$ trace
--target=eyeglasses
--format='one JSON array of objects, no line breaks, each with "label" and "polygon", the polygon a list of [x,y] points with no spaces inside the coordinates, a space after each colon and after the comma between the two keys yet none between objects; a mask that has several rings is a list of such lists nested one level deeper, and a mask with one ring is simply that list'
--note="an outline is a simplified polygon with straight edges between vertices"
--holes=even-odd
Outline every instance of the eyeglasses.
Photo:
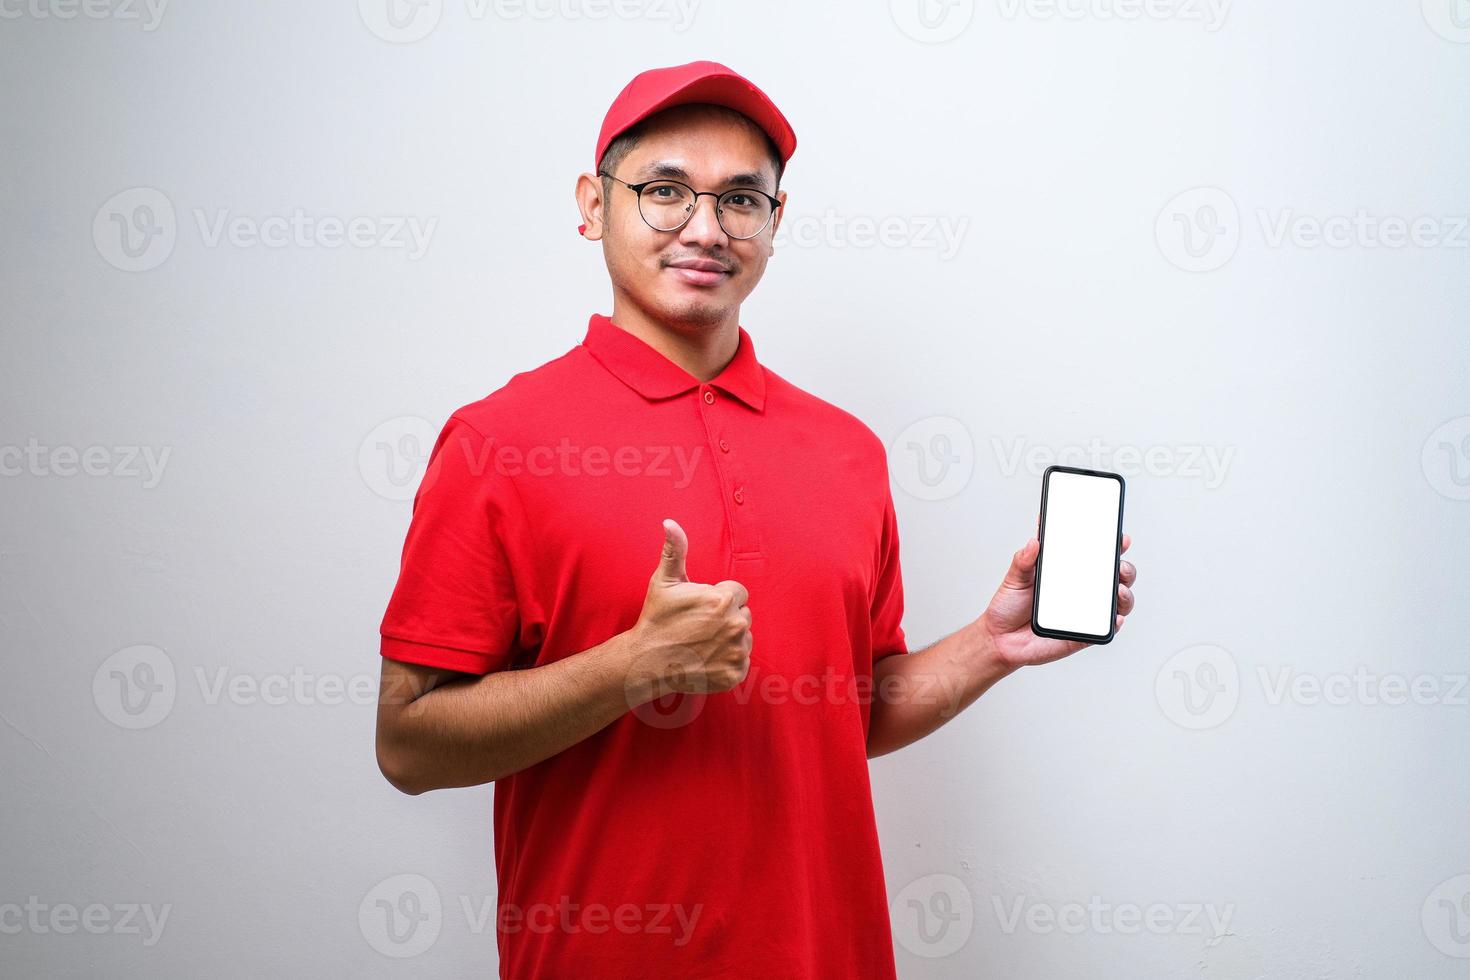
[{"label": "eyeglasses", "polygon": [[718,194],[711,192],[697,192],[687,185],[674,180],[660,179],[631,184],[599,169],[599,175],[617,181],[636,193],[640,215],[649,227],[662,232],[674,231],[684,226],[693,214],[700,196],[716,197],[715,208],[718,223],[728,237],[738,240],[754,238],[766,229],[781,202],[776,198],[759,190],[748,188],[734,188]]}]

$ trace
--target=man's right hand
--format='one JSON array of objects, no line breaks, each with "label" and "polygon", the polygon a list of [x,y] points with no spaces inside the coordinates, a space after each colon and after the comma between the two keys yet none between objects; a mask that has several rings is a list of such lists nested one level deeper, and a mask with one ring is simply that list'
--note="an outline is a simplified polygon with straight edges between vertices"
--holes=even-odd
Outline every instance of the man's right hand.
[{"label": "man's right hand", "polygon": [[727,691],[742,682],[748,673],[752,646],[751,614],[747,606],[748,592],[742,584],[729,579],[712,585],[689,582],[685,566],[688,544],[686,533],[674,520],[663,520],[664,541],[661,559],[649,583],[640,617],[632,632],[640,652],[634,665],[636,674],[651,681],[654,697],[672,692],[709,693]]}]

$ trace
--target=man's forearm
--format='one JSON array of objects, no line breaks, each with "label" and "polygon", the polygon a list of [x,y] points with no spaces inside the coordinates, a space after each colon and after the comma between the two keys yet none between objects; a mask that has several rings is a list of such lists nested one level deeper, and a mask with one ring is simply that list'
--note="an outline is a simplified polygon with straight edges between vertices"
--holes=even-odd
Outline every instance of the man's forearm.
[{"label": "man's forearm", "polygon": [[932,733],[981,696],[990,686],[1017,669],[1000,661],[983,620],[978,619],[955,633],[921,650],[883,658],[875,666],[867,752],[869,759],[892,752]]},{"label": "man's forearm", "polygon": [[639,652],[637,636],[630,630],[588,650],[540,667],[499,671],[472,678],[460,677],[420,694],[391,692],[391,696],[407,701],[379,746],[385,774],[401,791],[416,794],[434,789],[480,785],[532,766],[591,736],[653,695],[653,684],[635,681],[633,673]]}]

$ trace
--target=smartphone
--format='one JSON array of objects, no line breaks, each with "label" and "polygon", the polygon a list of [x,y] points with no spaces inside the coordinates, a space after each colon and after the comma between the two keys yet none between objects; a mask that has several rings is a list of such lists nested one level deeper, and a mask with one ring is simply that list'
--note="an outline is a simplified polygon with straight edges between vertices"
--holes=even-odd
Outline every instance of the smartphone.
[{"label": "smartphone", "polygon": [[1098,644],[1109,644],[1115,632],[1121,551],[1125,481],[1119,474],[1053,464],[1043,473],[1039,529],[1040,543],[1033,594],[1032,629],[1035,635]]}]

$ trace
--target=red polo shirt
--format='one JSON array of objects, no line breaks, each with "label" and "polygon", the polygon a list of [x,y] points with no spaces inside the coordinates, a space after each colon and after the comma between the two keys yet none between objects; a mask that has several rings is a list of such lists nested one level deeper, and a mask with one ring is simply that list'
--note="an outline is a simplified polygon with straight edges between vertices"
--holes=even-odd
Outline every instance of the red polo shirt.
[{"label": "red polo shirt", "polygon": [[749,675],[731,692],[669,697],[628,713],[577,745],[496,783],[493,802],[502,978],[893,978],[895,962],[865,754],[875,660],[906,651],[898,537],[882,441],[858,419],[793,385],[760,364],[743,327],[736,355],[718,376],[705,384],[602,315],[592,315],[583,343],[452,415],[434,447],[404,546],[400,576],[381,625],[383,656],[471,673],[542,665],[588,649],[635,625],[662,547],[662,518],[675,518],[688,533],[690,581],[738,580],[749,590],[753,643]]}]

